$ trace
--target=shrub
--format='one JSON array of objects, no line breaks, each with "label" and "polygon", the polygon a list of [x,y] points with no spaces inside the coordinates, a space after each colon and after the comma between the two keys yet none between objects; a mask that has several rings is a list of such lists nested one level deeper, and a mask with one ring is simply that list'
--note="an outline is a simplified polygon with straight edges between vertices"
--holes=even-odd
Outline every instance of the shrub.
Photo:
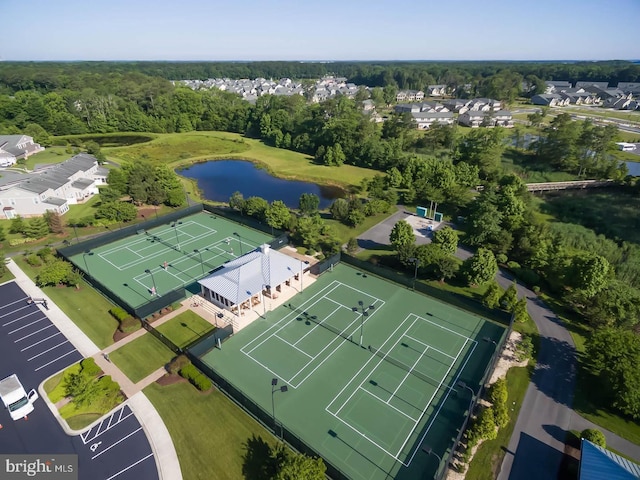
[{"label": "shrub", "polygon": [[508,408],[505,402],[505,404],[494,405],[493,409],[495,425],[501,428],[505,427],[509,422]]},{"label": "shrub", "polygon": [[191,364],[191,362],[187,356],[183,355],[180,355],[172,359],[167,366],[168,372],[172,374],[176,374],[186,366]]},{"label": "shrub", "polygon": [[41,266],[42,264],[41,258],[37,255],[35,254],[31,254],[27,256],[26,255],[25,260],[30,266],[37,267]]},{"label": "shrub", "polygon": [[513,269],[517,269],[521,267],[519,263],[514,261],[508,261],[507,264],[508,267],[513,270]]},{"label": "shrub", "polygon": [[13,239],[9,239],[9,245],[11,246],[15,246],[33,242],[37,241],[37,239],[31,238],[17,238]]},{"label": "shrub", "polygon": [[604,435],[600,430],[596,429],[586,429],[581,432],[580,437],[593,443],[606,449],[606,439]]},{"label": "shrub", "polygon": [[348,253],[352,254],[356,252],[359,248],[357,240],[355,237],[352,237],[348,240],[346,248]]},{"label": "shrub", "polygon": [[495,405],[502,404],[506,405],[508,397],[507,387],[505,378],[499,378],[491,387],[489,393],[489,401]]},{"label": "shrub", "polygon": [[501,264],[506,264],[508,260],[508,257],[504,254],[501,253],[496,255],[496,261]]},{"label": "shrub", "polygon": [[53,255],[53,250],[49,247],[45,247],[40,249],[39,249],[36,254],[39,257],[44,260],[49,257]]},{"label": "shrub", "polygon": [[485,408],[480,413],[476,419],[468,434],[471,443],[475,445],[482,440],[494,440],[497,436],[494,412],[492,408]]},{"label": "shrub", "polygon": [[118,330],[124,333],[130,333],[139,330],[141,326],[140,322],[135,317],[129,316],[123,320],[120,320]]},{"label": "shrub", "polygon": [[124,320],[129,317],[130,317],[130,314],[126,311],[120,307],[114,307],[109,310],[109,312],[115,319],[119,321],[119,322]]},{"label": "shrub", "polygon": [[180,375],[191,383],[197,388],[202,391],[209,390],[212,386],[211,381],[203,374],[192,364],[189,364],[180,369]]},{"label": "shrub", "polygon": [[541,290],[541,288],[537,285],[536,285],[532,287],[532,291],[537,295],[539,295]]},{"label": "shrub", "polygon": [[520,362],[524,360],[533,358],[533,344],[532,340],[530,336],[524,336],[520,342],[516,345],[515,352],[516,361]]},{"label": "shrub", "polygon": [[81,366],[81,372],[85,375],[89,377],[94,377],[101,372],[101,368],[98,366],[93,358],[90,357],[85,359],[80,362]]}]

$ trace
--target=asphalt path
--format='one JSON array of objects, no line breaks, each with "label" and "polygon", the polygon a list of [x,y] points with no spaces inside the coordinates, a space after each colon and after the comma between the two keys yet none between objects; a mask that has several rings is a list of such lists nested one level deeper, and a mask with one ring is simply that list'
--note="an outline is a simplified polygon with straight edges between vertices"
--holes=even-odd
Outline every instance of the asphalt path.
[{"label": "asphalt path", "polygon": [[[157,480],[158,476],[155,460],[149,442],[140,424],[127,405],[122,406],[95,427],[80,436],[68,436],[44,400],[40,397],[34,404],[35,410],[25,419],[13,421],[6,409],[0,409],[0,452],[7,454],[77,454],[80,480],[135,480]],[[45,379],[82,359],[82,356],[48,318],[44,306],[29,301],[28,296],[14,281],[0,286],[0,378],[16,373],[26,390],[36,389]]]}]

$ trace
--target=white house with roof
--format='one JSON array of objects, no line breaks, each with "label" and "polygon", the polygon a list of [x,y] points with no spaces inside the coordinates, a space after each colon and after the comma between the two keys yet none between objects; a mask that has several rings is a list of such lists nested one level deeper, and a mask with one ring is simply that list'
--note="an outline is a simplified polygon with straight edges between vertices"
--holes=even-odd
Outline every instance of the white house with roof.
[{"label": "white house with roof", "polygon": [[301,291],[304,287],[303,282],[304,270],[307,264],[270,248],[269,244],[264,244],[257,249],[227,263],[210,275],[199,281],[201,289],[201,296],[220,308],[227,310],[237,316],[243,316],[247,312],[257,307],[266,311],[265,296],[274,299],[286,288],[299,285]]},{"label": "white house with roof", "polygon": [[85,153],[81,153],[64,162],[45,168],[33,173],[20,176],[4,183],[0,179],[0,206],[5,218],[13,218],[17,216],[28,217],[40,216],[50,209],[61,215],[67,212],[70,204],[81,203],[92,195],[98,193],[96,178],[101,182],[106,179],[106,170],[99,166],[97,158]]},{"label": "white house with roof", "polygon": [[18,159],[25,159],[34,154],[44,150],[39,144],[34,142],[32,137],[25,135],[0,135],[0,167],[8,167],[14,165]]}]

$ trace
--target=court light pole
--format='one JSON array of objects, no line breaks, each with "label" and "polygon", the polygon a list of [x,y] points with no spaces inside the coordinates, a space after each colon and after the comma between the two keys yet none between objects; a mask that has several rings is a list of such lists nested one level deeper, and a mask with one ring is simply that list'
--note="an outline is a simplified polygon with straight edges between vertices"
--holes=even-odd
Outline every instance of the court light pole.
[{"label": "court light pole", "polygon": [[92,256],[94,253],[89,250],[88,250],[84,252],[83,253],[83,259],[85,264],[85,268],[88,275],[91,276],[86,258],[87,254],[88,256]]},{"label": "court light pole", "polygon": [[495,344],[493,345],[498,346],[497,342],[489,337],[483,337],[483,341],[485,342]]},{"label": "court light pole", "polygon": [[79,240],[77,230],[77,225],[74,223],[70,225],[73,227],[75,236],[76,238],[77,243],[79,243]]},{"label": "court light pole", "polygon": [[202,272],[204,276],[205,274],[205,270],[203,261],[201,251],[198,249],[196,249],[192,250],[196,253],[198,253],[200,258],[202,268]]},{"label": "court light pole", "polygon": [[367,307],[365,307],[363,301],[358,301],[358,307],[352,307],[352,312],[360,312],[361,314],[360,318],[361,322],[360,335],[360,340],[359,344],[361,348],[363,345],[363,328],[364,318],[369,315],[369,310],[373,310],[375,307],[374,305],[370,305]]},{"label": "court light pole", "polygon": [[[274,425],[274,434],[276,434],[276,428],[275,405],[274,396],[275,392],[279,391],[283,393],[288,391],[287,385],[283,385],[278,388],[277,386],[278,382],[278,378],[272,378],[271,383],[272,389],[271,393],[272,399],[272,417]],[[283,435],[283,429],[281,425],[281,432],[280,439]]]},{"label": "court light pole", "polygon": [[434,452],[432,448],[427,445],[423,445],[422,450],[423,452],[430,456],[432,455],[436,457],[438,459],[439,463],[433,478],[436,478],[436,476],[440,468],[441,462],[442,464],[442,460],[441,456]]},{"label": "court light pole", "polygon": [[171,225],[174,229],[176,240],[177,249],[180,250],[181,247],[180,246],[178,234],[178,229],[177,227],[183,223],[180,220],[179,222],[175,222]]},{"label": "court light pole", "polygon": [[415,264],[415,265],[413,281],[412,286],[412,290],[415,290],[415,286],[417,278],[417,272],[420,264],[420,260],[419,259],[415,257],[410,257],[412,258],[407,259]]},{"label": "court light pole", "polygon": [[240,234],[236,232],[233,232],[233,235],[237,237],[240,245],[240,256],[242,256],[243,255],[242,242]]},{"label": "court light pole", "polygon": [[473,403],[476,399],[476,395],[475,391],[464,382],[462,381],[458,381],[456,385],[462,388],[469,390],[471,393],[471,397],[469,405],[469,415],[471,415],[471,411]]},{"label": "court light pole", "polygon": [[158,295],[158,292],[154,277],[154,276],[151,270],[150,269],[146,269],[145,272],[151,276],[153,285],[154,293],[155,291],[154,295]]}]

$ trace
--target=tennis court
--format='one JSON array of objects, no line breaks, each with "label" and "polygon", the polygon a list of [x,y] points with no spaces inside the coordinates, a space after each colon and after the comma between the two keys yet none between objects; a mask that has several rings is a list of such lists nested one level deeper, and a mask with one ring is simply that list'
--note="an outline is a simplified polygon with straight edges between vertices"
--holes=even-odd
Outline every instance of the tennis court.
[{"label": "tennis court", "polygon": [[69,258],[78,268],[95,278],[133,308],[144,304],[179,287],[197,287],[196,282],[224,263],[252,250],[261,244],[272,240],[269,236],[214,215],[202,212],[149,230],[140,230],[133,235],[73,256]]},{"label": "tennis court", "polygon": [[[340,263],[287,303],[238,333],[223,344],[222,350],[214,349],[202,356],[202,360],[266,412],[275,416],[284,429],[300,439],[347,477],[355,479],[418,478],[422,475],[433,475],[439,466],[435,456],[422,452],[421,446],[429,445],[443,459],[462,424],[471,399],[470,391],[457,385],[462,380],[476,392],[493,353],[494,343],[483,341],[486,337],[498,342],[505,331],[504,327]],[[287,392],[278,389],[285,385]]]}]

